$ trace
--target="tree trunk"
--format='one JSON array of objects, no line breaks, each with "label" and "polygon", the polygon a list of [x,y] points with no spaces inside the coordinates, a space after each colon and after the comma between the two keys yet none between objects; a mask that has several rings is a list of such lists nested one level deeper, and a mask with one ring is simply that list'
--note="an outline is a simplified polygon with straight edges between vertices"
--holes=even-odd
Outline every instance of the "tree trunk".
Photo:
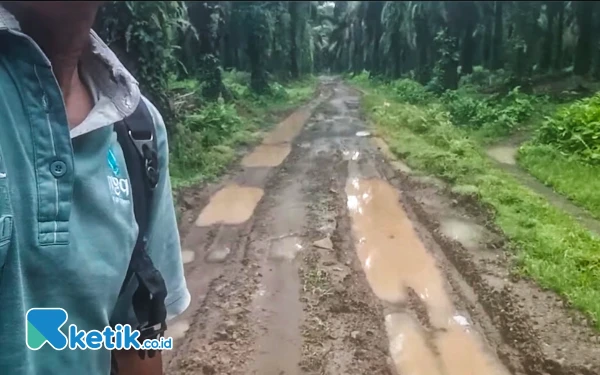
[{"label": "tree trunk", "polygon": [[504,65],[502,50],[503,52],[503,40],[504,36],[503,19],[503,3],[500,1],[495,1],[494,18],[494,29],[491,53],[492,51],[491,62],[491,68],[494,70],[502,69]]},{"label": "tree trunk", "polygon": [[561,70],[563,66],[563,45],[564,23],[564,10],[565,6],[563,1],[558,1],[558,17],[556,35],[555,42],[556,42],[554,63],[553,65],[555,70]]},{"label": "tree trunk", "polygon": [[362,47],[363,35],[363,31],[360,22],[356,22],[354,25],[354,29],[355,35],[353,57],[353,68],[354,74],[359,74],[363,71],[364,65],[364,60]]},{"label": "tree trunk", "polygon": [[470,24],[465,27],[462,46],[461,51],[461,74],[471,74],[473,71],[473,63],[475,48],[475,44],[472,36],[475,26],[474,24]]},{"label": "tree trunk", "polygon": [[575,14],[579,29],[579,35],[576,47],[574,67],[574,73],[577,75],[586,75],[590,69],[592,57],[593,14],[595,2],[589,1],[578,1],[573,3],[575,6]]},{"label": "tree trunk", "polygon": [[402,54],[403,50],[401,46],[399,41],[400,37],[399,33],[395,33],[392,40],[393,56],[393,65],[392,63],[393,69],[392,78],[396,79],[400,78],[401,74],[402,61]]},{"label": "tree trunk", "polygon": [[484,67],[489,69],[491,66],[492,47],[493,35],[493,30],[489,22],[485,27],[484,35],[482,42],[482,61],[481,63]]},{"label": "tree trunk", "polygon": [[540,72],[546,72],[550,68],[552,60],[552,50],[554,43],[554,32],[555,20],[558,8],[556,6],[557,2],[546,2],[547,26],[546,30],[544,34],[544,38],[542,48],[542,52],[540,64]]},{"label": "tree trunk", "polygon": [[290,70],[291,76],[294,80],[299,77],[299,65],[297,53],[297,30],[298,13],[299,2],[295,1],[292,1],[288,3],[289,5],[289,11],[291,23],[290,24]]},{"label": "tree trunk", "polygon": [[248,28],[247,51],[251,74],[251,79],[250,86],[253,91],[259,94],[269,92],[270,89],[267,76],[266,63],[266,53],[268,45],[267,31],[269,14],[264,9],[260,9],[256,2],[247,2],[241,3],[248,10],[246,18],[246,24]]},{"label": "tree trunk", "polygon": [[416,64],[416,79],[422,84],[427,84],[430,79],[430,73],[428,57],[428,48],[430,45],[430,35],[427,23],[423,17],[420,17],[414,20],[415,24],[416,34],[417,57]]},{"label": "tree trunk", "polygon": [[476,45],[473,36],[474,31],[478,21],[478,11],[476,5],[472,0],[467,2],[461,2],[460,6],[461,6],[460,20],[459,25],[456,25],[457,29],[457,33],[462,27],[462,43],[460,53],[461,74],[471,74],[473,71],[473,63]]},{"label": "tree trunk", "polygon": [[218,20],[221,18],[218,16],[220,11],[218,2],[211,1],[209,2],[188,2],[188,12],[190,17],[190,21],[197,31],[199,39],[199,46],[196,52],[199,57],[199,69],[198,73],[204,82],[204,86],[202,92],[205,97],[210,100],[216,100],[221,94],[223,86],[222,77],[218,55],[219,49],[219,27]]}]

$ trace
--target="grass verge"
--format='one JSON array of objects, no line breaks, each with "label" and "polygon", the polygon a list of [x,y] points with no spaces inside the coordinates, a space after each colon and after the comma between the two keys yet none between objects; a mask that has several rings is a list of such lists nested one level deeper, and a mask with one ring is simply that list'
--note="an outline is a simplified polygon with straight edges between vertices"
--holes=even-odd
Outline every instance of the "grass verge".
[{"label": "grass verge", "polygon": [[529,143],[520,148],[518,154],[518,163],[531,174],[546,185],[550,186],[559,193],[567,197],[576,204],[588,210],[593,217],[600,219],[600,173],[600,166],[590,165],[574,157],[566,157],[550,145],[537,145]]},{"label": "grass verge", "polygon": [[600,330],[600,240],[562,211],[553,206],[545,199],[523,186],[511,176],[491,165],[478,143],[470,137],[467,131],[452,124],[451,116],[441,103],[415,104],[397,102],[394,93],[386,92],[386,88],[360,85],[369,90],[361,102],[367,116],[375,126],[378,133],[387,141],[391,150],[412,167],[438,176],[455,186],[469,186],[469,189],[453,189],[458,192],[465,190],[470,195],[475,194],[481,203],[490,208],[495,222],[509,240],[511,249],[517,260],[517,270],[531,277],[541,286],[555,291],[564,296],[574,306],[588,315]]},{"label": "grass verge", "polygon": [[200,85],[195,80],[173,82],[171,89],[179,100],[174,101],[180,115],[173,135],[170,140],[170,172],[174,190],[195,184],[213,180],[222,174],[230,163],[236,158],[236,148],[255,144],[261,137],[261,133],[273,125],[283,113],[298,106],[310,99],[316,90],[317,80],[312,77],[285,85],[274,83],[271,94],[260,96],[252,94],[238,77],[226,76],[225,82],[235,99],[226,103],[221,100],[217,102],[203,102],[200,93]]}]

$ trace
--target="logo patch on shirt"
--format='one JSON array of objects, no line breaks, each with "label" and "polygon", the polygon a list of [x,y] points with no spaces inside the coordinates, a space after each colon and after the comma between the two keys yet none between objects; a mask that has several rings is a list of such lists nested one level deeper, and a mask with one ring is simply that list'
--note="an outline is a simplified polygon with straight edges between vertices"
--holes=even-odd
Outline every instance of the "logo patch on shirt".
[{"label": "logo patch on shirt", "polygon": [[118,204],[130,204],[130,188],[128,179],[122,177],[120,168],[118,164],[116,156],[111,147],[108,152],[107,157],[107,162],[109,167],[112,172],[112,175],[108,175],[107,177],[109,188],[111,192],[113,201]]},{"label": "logo patch on shirt", "polygon": [[109,149],[107,159],[108,164],[112,171],[114,175],[115,176],[119,176],[120,172],[120,171],[116,157],[113,152],[112,149]]}]

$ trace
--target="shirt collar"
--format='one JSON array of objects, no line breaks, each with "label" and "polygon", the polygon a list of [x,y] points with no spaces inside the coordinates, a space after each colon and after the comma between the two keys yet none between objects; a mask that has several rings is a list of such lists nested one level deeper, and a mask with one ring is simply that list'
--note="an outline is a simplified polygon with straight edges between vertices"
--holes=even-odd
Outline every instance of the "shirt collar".
[{"label": "shirt collar", "polygon": [[[87,133],[102,127],[111,125],[122,120],[133,113],[140,101],[141,97],[138,82],[123,65],[112,51],[92,29],[90,35],[90,50],[82,56],[81,69],[88,78],[88,83],[94,86],[93,90],[97,90],[97,95],[94,107],[88,116],[82,123],[71,130],[71,138]],[[0,5],[0,29],[7,29],[17,34],[21,34],[21,29],[19,23],[13,15]]]}]

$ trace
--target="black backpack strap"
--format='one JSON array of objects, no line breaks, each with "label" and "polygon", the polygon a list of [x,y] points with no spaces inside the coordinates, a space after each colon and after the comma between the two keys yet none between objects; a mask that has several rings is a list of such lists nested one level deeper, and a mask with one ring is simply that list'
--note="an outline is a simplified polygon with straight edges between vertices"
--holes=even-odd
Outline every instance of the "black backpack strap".
[{"label": "black backpack strap", "polygon": [[[132,298],[133,309],[139,324],[140,340],[152,339],[162,336],[166,329],[166,313],[165,300],[167,292],[165,283],[160,273],[155,267],[147,251],[146,245],[153,192],[159,180],[158,155],[154,124],[152,117],[145,103],[141,100],[133,114],[114,126],[118,141],[122,149],[126,163],[132,190],[135,219],[139,227],[138,237],[134,248],[125,280],[121,290],[121,294],[132,277],[136,277],[139,285]],[[149,358],[154,356],[154,351],[148,351]],[[144,359],[144,351],[140,351],[140,355]]]}]

